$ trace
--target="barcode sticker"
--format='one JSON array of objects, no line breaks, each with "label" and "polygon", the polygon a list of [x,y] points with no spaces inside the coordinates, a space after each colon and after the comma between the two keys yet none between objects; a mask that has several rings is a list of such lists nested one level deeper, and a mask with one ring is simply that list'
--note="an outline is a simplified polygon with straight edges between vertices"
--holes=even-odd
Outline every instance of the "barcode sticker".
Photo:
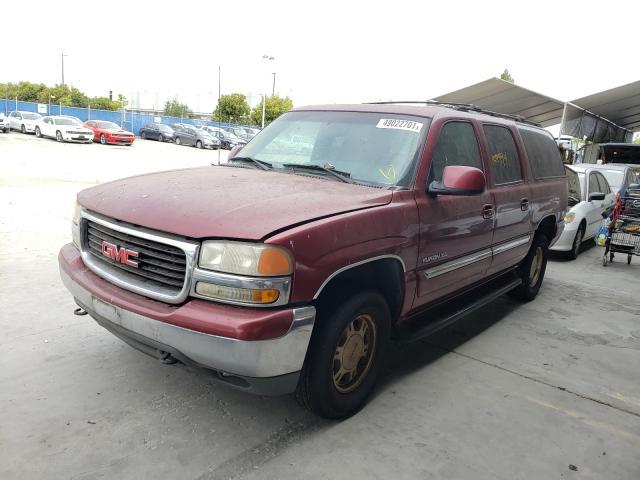
[{"label": "barcode sticker", "polygon": [[384,118],[379,120],[378,124],[376,126],[377,128],[381,128],[396,129],[414,132],[416,133],[420,132],[423,126],[423,123],[408,120],[396,119],[386,119]]}]

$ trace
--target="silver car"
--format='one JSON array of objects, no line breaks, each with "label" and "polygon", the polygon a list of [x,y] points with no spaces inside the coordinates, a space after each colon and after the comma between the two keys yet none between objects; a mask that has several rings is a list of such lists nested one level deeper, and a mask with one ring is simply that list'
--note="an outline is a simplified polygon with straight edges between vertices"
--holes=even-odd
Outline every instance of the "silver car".
[{"label": "silver car", "polygon": [[34,133],[35,131],[36,124],[42,117],[40,114],[32,112],[20,111],[13,111],[9,113],[9,126],[10,130],[18,130],[22,133]]}]

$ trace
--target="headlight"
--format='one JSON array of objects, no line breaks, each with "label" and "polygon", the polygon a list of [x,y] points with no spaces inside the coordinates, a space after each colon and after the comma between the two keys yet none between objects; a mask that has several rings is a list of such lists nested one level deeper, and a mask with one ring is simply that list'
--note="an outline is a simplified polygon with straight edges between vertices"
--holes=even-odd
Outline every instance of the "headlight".
[{"label": "headlight", "polygon": [[569,212],[565,217],[564,219],[565,223],[570,223],[574,221],[575,217],[575,213],[573,212]]},{"label": "headlight", "polygon": [[289,253],[283,248],[271,245],[221,241],[205,241],[202,245],[199,262],[199,266],[204,269],[225,273],[241,275],[265,277],[291,275],[293,263]]},{"label": "headlight", "polygon": [[71,227],[72,233],[72,240],[75,246],[80,250],[80,227],[81,209],[80,205],[76,202],[73,212],[72,217],[72,223]]}]

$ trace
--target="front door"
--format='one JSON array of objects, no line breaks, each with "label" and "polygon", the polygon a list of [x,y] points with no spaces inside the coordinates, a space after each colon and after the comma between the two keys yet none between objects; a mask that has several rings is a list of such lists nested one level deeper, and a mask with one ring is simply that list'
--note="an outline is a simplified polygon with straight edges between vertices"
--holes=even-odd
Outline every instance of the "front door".
[{"label": "front door", "polygon": [[492,195],[488,190],[478,195],[463,196],[453,195],[432,195],[427,192],[428,182],[441,180],[445,166],[461,165],[475,167],[485,172],[479,147],[476,127],[472,122],[455,120],[445,123],[439,131],[437,143],[428,164],[430,169],[427,185],[421,187],[416,196],[420,222],[420,246],[418,264],[418,288],[415,307],[424,306],[443,296],[464,288],[482,279],[491,263],[491,244],[494,224]]}]

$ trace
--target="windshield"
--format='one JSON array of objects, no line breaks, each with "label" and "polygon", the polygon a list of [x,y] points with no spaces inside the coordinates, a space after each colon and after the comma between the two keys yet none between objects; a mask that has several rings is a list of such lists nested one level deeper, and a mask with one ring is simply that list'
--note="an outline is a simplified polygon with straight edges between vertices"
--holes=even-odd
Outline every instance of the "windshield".
[{"label": "windshield", "polygon": [[97,121],[96,124],[97,127],[102,129],[109,130],[119,130],[120,128],[118,125],[112,122],[104,121]]},{"label": "windshield", "polygon": [[568,193],[569,197],[573,197],[574,199],[572,203],[575,203],[576,200],[581,201],[582,198],[581,193],[581,183],[578,174],[574,171],[568,168],[565,168],[568,188]]},{"label": "windshield", "polygon": [[352,180],[382,185],[410,186],[422,141],[427,132],[430,120],[426,118],[387,113],[320,111],[300,111],[288,113],[280,117],[242,149],[242,155],[270,163],[277,169],[284,164],[317,165],[349,173]]},{"label": "windshield", "polygon": [[55,124],[58,125],[81,126],[83,124],[80,120],[72,118],[56,118],[55,120]]},{"label": "windshield", "polygon": [[24,119],[31,120],[36,120],[41,118],[42,117],[38,114],[34,113],[23,113],[22,115]]},{"label": "windshield", "polygon": [[624,171],[616,170],[598,170],[603,174],[607,180],[610,186],[613,191],[618,191],[623,183],[624,175]]}]

